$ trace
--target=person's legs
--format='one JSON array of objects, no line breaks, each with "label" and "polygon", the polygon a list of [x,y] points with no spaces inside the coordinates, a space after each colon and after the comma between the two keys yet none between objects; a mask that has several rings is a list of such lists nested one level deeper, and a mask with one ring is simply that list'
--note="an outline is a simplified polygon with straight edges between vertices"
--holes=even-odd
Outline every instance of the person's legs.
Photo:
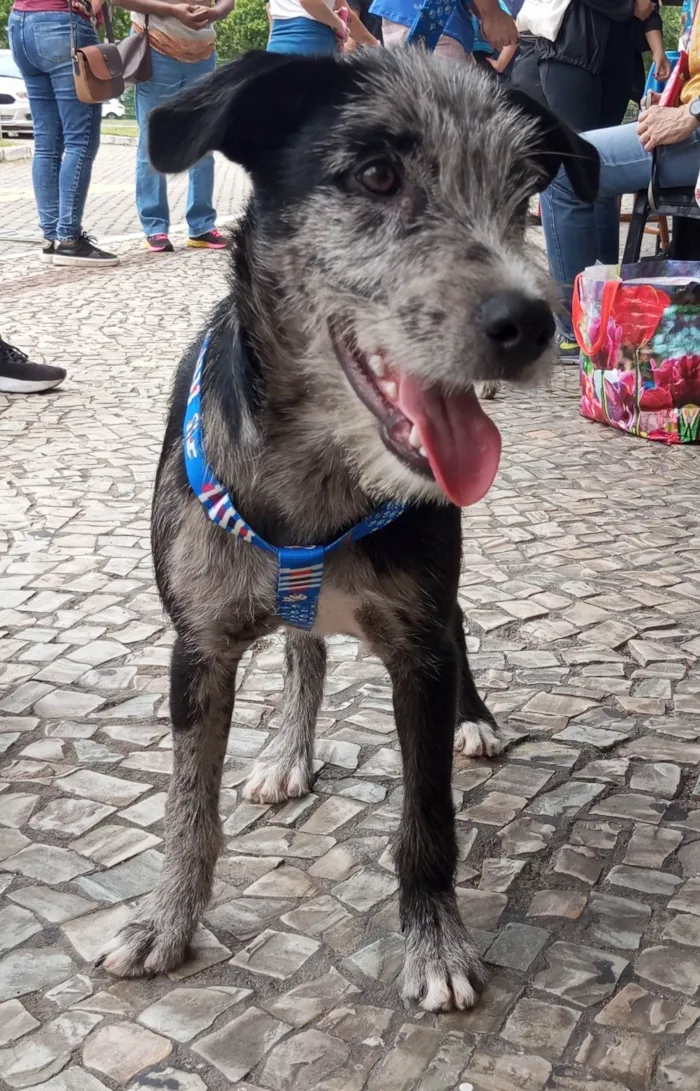
[{"label": "person's legs", "polygon": [[[40,12],[31,14],[25,23],[24,42],[28,57],[36,67],[48,77],[55,109],[58,115],[63,138],[63,155],[58,176],[58,220],[55,234],[59,240],[76,240],[82,235],[82,220],[93,164],[99,145],[100,107],[80,103],[77,98],[73,79],[71,55],[70,14],[61,12]],[[75,33],[78,46],[87,46],[98,42],[96,32],[87,20],[75,16]]]},{"label": "person's legs", "polygon": [[152,110],[179,92],[184,85],[184,71],[188,68],[187,64],[164,55],[152,48],[152,78],[147,82],[136,85],[135,92],[136,115],[139,128],[139,142],[137,152],[136,177],[136,204],[143,231],[147,238],[169,234],[169,213],[166,178],[152,167],[148,153],[148,134],[147,119]]},{"label": "person's legs", "polygon": [[[651,170],[651,156],[642,148],[634,125],[625,125],[582,134],[597,148],[601,158],[601,175],[599,197],[595,204],[584,205],[575,196],[563,168],[541,198],[542,216],[551,275],[556,282],[562,307],[560,321],[563,334],[572,338],[571,311],[571,293],[576,275],[599,260],[606,264],[616,264],[619,259],[619,222],[617,212],[617,198],[623,194],[636,192],[649,184]],[[700,133],[696,133],[690,140],[661,150],[659,157],[659,176],[663,187],[695,185],[700,154]],[[607,225],[607,235],[602,239],[598,232],[602,225]]]},{"label": "person's legs", "polygon": [[[200,241],[200,245],[212,248],[223,248],[227,245],[224,239],[217,240],[216,225],[216,212],[213,206],[214,178],[214,158],[212,154],[207,154],[190,169],[186,215],[190,240]],[[184,86],[192,86],[215,70],[216,58],[213,53],[207,60],[185,65]]]},{"label": "person's legs", "polygon": [[601,103],[602,91],[600,78],[575,65],[553,60],[539,62],[540,85],[547,104],[557,115],[577,132],[598,129],[601,124]]},{"label": "person's legs", "polygon": [[[8,34],[13,57],[23,76],[28,93],[34,126],[34,154],[32,164],[32,181],[41,229],[46,240],[53,243],[57,237],[59,210],[59,173],[63,147],[62,131],[57,105],[49,76],[32,63],[25,44],[27,17],[24,13],[12,12],[8,24]],[[30,30],[29,37],[33,41],[33,34]]]}]

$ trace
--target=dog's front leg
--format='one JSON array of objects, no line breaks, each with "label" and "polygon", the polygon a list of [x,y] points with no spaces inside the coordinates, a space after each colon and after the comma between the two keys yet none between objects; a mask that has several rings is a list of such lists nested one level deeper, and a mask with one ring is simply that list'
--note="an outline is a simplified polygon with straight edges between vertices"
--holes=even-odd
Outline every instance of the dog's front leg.
[{"label": "dog's front leg", "polygon": [[395,855],[400,884],[400,914],[407,945],[402,994],[407,998],[419,1000],[425,1010],[442,1011],[455,1007],[463,1009],[473,1005],[486,977],[481,959],[467,937],[457,907],[454,885],[457,854],[451,783],[452,751],[458,692],[457,645],[451,629],[437,637],[424,633],[414,639],[408,655],[405,648],[387,663],[393,682],[395,715],[403,759],[404,779],[403,818]]},{"label": "dog's front leg", "polygon": [[458,691],[457,730],[455,738],[455,750],[463,753],[467,757],[493,757],[501,753],[504,747],[495,719],[481,698],[475,685],[468,659],[462,609],[456,604],[453,621],[458,657]]},{"label": "dog's front leg", "polygon": [[316,723],[322,699],[326,668],[326,648],[324,639],[294,630],[288,630],[285,649],[286,671],[282,712],[282,727],[273,741],[257,760],[244,789],[245,798],[258,803],[275,803],[305,795],[310,791],[313,775],[313,758]]},{"label": "dog's front leg", "polygon": [[112,951],[101,960],[106,970],[118,976],[128,977],[171,971],[183,961],[197,921],[210,896],[216,860],[221,847],[222,835],[218,806],[221,779],[233,707],[237,664],[247,645],[241,645],[213,659],[178,636],[172,655],[170,700],[172,723],[174,764],[165,815],[166,855],[157,887],[140,906],[135,917],[117,936]]}]

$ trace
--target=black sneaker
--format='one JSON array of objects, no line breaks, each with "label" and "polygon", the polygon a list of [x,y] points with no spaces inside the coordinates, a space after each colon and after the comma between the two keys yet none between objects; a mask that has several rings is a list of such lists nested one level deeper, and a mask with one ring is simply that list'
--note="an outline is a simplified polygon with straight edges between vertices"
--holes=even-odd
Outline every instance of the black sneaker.
[{"label": "black sneaker", "polygon": [[559,335],[557,339],[557,353],[560,363],[578,365],[581,353],[580,348],[576,340],[571,339],[564,335]]},{"label": "black sneaker", "polygon": [[118,265],[120,260],[118,256],[104,251],[98,248],[89,236],[84,233],[78,239],[70,241],[58,241],[53,255],[53,264],[58,266],[109,267]]},{"label": "black sneaker", "polygon": [[24,353],[0,338],[0,393],[30,393],[46,391],[58,386],[66,378],[66,371],[62,368],[32,363]]},{"label": "black sneaker", "polygon": [[47,264],[53,264],[56,245],[54,241],[45,239],[42,245],[41,252],[41,261]]}]

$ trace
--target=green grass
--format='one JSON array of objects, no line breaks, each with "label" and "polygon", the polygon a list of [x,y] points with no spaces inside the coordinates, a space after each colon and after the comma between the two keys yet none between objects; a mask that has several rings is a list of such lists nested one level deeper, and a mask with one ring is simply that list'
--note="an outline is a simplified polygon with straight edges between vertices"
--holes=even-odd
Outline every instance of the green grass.
[{"label": "green grass", "polygon": [[103,120],[101,127],[102,135],[138,137],[138,126],[136,120],[118,119]]},{"label": "green grass", "polygon": [[2,139],[4,138],[0,138],[0,147],[11,146],[15,146],[17,143],[17,141]]}]

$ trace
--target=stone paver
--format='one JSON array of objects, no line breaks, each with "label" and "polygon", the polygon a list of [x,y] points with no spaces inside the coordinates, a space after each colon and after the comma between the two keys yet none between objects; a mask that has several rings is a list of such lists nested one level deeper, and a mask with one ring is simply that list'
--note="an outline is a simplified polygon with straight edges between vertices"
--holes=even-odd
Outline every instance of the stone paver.
[{"label": "stone paver", "polygon": [[578,417],[575,373],[557,372],[550,392],[504,392],[490,409],[505,436],[501,471],[487,500],[464,514],[463,603],[473,672],[492,709],[517,740],[497,763],[456,758],[453,784],[459,836],[459,905],[489,966],[491,980],[473,1013],[432,1016],[401,1004],[396,987],[403,951],[389,843],[400,821],[401,780],[389,685],[381,666],[350,639],[330,640],[328,688],[320,720],[313,796],[276,807],[253,807],[239,796],[247,766],[279,726],[282,644],[275,637],[245,658],[220,802],[226,837],[214,893],[187,964],[168,978],[117,982],[93,964],[106,939],[151,888],[162,864],[163,812],[171,759],[167,704],[170,633],[155,592],[149,548],[149,504],[172,367],[224,285],[226,258],[182,251],[157,263],[124,243],[124,264],[112,272],[39,270],[32,255],[0,263],[3,335],[70,370],[64,389],[44,397],[0,397],[0,1080],[9,1086],[64,1090],[287,1091],[656,1091],[700,1087],[700,591],[697,450],[667,448],[627,438]]}]

